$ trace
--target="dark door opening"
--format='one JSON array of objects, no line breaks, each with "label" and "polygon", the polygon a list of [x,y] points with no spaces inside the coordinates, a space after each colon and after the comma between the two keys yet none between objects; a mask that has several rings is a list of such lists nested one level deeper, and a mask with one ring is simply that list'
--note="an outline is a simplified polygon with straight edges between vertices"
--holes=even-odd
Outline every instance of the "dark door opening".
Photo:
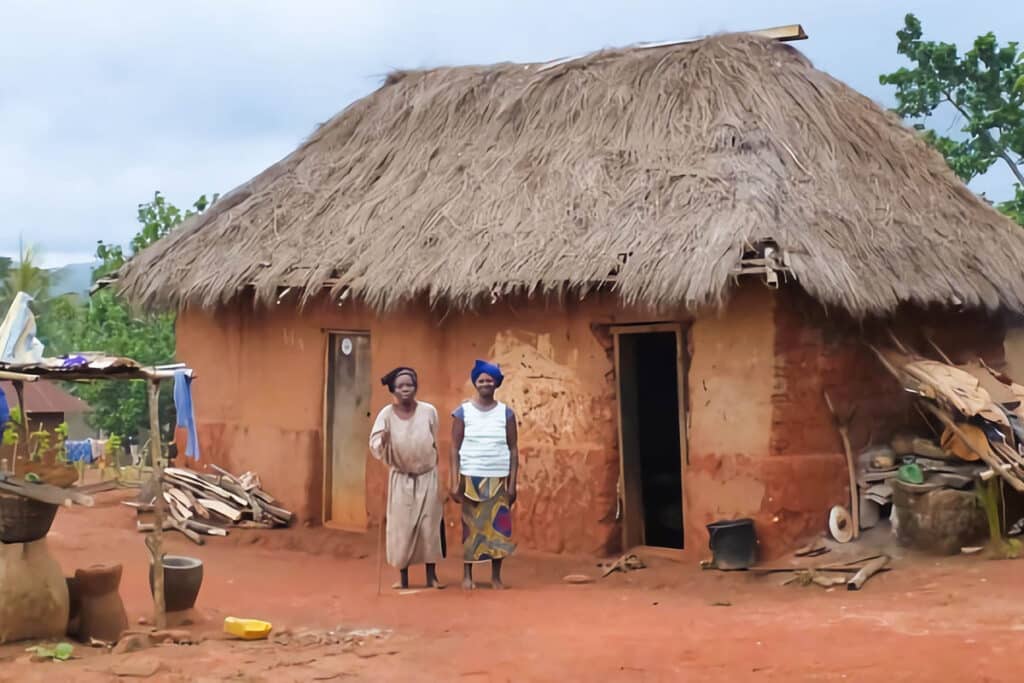
[{"label": "dark door opening", "polygon": [[645,545],[680,549],[684,547],[683,522],[680,393],[681,358],[679,332],[669,328],[664,331],[637,332],[621,331],[616,335],[617,349],[622,470],[622,494],[624,501],[624,541],[626,546]]}]

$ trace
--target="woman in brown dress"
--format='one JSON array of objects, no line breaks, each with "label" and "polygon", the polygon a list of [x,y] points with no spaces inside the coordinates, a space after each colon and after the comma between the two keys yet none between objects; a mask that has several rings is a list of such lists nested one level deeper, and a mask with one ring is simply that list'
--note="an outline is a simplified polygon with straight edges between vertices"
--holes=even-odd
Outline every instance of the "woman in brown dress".
[{"label": "woman in brown dress", "polygon": [[438,494],[438,457],[436,445],[438,414],[433,405],[416,399],[418,380],[414,369],[400,366],[384,376],[381,381],[392,393],[395,402],[380,411],[371,430],[370,447],[372,454],[390,467],[386,524],[388,564],[400,570],[400,581],[395,588],[409,587],[408,569],[410,565],[423,563],[426,567],[426,582],[428,587],[443,588],[436,575],[436,562],[441,556],[440,526],[442,502]]}]

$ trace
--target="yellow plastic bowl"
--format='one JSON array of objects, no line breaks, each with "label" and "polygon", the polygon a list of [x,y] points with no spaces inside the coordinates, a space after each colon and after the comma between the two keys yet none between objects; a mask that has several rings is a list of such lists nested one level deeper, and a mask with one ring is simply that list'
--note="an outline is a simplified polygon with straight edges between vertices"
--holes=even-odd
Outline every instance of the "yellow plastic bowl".
[{"label": "yellow plastic bowl", "polygon": [[254,619],[250,619],[230,617],[226,617],[224,621],[224,632],[228,634],[244,640],[259,640],[267,637],[272,629],[272,624],[268,622]]}]

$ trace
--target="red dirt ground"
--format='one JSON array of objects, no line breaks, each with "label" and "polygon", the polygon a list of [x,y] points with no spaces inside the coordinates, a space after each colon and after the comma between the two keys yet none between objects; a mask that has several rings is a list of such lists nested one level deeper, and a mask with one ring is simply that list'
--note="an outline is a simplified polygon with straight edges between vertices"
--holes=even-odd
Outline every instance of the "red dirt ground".
[{"label": "red dirt ground", "polygon": [[[161,665],[151,681],[237,681],[378,680],[411,681],[820,681],[1007,681],[1019,679],[1019,655],[1024,638],[1024,563],[987,561],[976,557],[900,560],[892,572],[874,577],[860,593],[781,584],[785,575],[707,572],[666,559],[646,558],[649,568],[586,585],[567,585],[560,580],[567,573],[597,573],[596,560],[521,554],[507,562],[508,592],[444,590],[397,594],[386,588],[395,577],[386,571],[384,595],[378,597],[374,540],[321,530],[300,530],[237,533],[199,548],[170,533],[168,552],[196,555],[205,562],[205,578],[198,606],[199,622],[189,628],[208,639],[197,645],[168,645],[117,657],[79,645],[74,660],[64,663],[26,662],[23,644],[0,647],[0,681],[121,680],[113,672],[126,661]],[[67,573],[92,563],[118,561],[125,565],[122,593],[132,622],[151,613],[146,579],[147,556],[131,510],[118,504],[123,492],[98,495],[95,509],[60,510],[48,543]],[[281,630],[382,628],[392,635],[355,649],[334,645],[238,643],[217,635],[224,615],[266,618]],[[442,577],[454,585],[461,571],[457,560],[442,565]]]}]

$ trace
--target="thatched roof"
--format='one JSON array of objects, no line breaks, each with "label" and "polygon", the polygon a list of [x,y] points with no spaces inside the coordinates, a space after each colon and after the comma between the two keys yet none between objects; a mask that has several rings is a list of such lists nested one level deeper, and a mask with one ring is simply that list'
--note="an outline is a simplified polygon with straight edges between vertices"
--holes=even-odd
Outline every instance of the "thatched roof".
[{"label": "thatched roof", "polygon": [[555,65],[504,64],[393,73],[379,90],[336,115],[292,153],[132,260],[121,273],[121,290],[136,304],[149,307],[219,306],[250,285],[262,301],[272,302],[281,286],[296,287],[310,299],[325,287],[349,292],[381,310],[426,294],[433,301],[467,304],[496,290],[545,291],[584,288],[605,281],[627,253],[611,284],[627,303],[705,305],[723,303],[744,257],[766,242],[776,246],[791,274],[814,297],[858,315],[890,312],[902,302],[1024,310],[1024,232],[968,190],[924,142],[876,104],[823,72],[790,46],[751,36],[730,35],[664,47],[605,51]]}]

